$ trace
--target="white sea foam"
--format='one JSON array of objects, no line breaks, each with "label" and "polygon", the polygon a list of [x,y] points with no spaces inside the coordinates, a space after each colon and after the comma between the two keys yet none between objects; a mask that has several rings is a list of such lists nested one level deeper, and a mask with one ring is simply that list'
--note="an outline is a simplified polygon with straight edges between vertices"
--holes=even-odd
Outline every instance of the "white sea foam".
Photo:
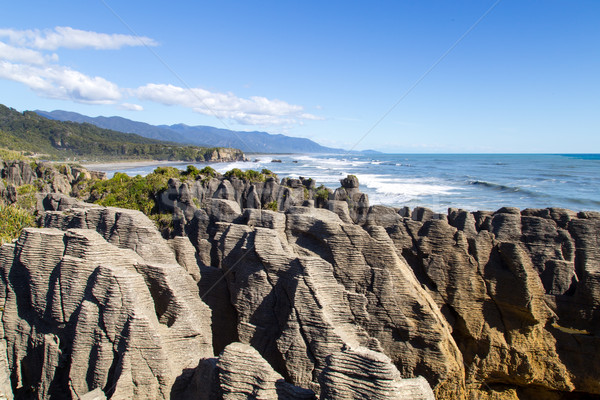
[{"label": "white sea foam", "polygon": [[357,176],[361,185],[374,190],[378,194],[401,195],[413,198],[415,197],[435,195],[444,195],[451,194],[457,188],[442,183],[436,179],[402,178],[397,178],[383,175],[369,174],[358,174]]}]

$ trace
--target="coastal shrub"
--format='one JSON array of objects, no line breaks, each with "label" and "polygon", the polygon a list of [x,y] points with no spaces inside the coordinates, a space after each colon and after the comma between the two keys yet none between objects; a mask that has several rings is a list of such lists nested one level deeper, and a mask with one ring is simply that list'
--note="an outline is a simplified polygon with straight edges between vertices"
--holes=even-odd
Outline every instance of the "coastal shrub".
[{"label": "coastal shrub", "polygon": [[278,205],[277,201],[273,201],[271,202],[270,202],[265,205],[264,204],[264,209],[274,211],[278,211]]},{"label": "coastal shrub", "polygon": [[[105,206],[110,206],[134,209],[141,211],[148,216],[158,212],[157,199],[168,187],[168,181],[172,178],[180,178],[186,175],[187,171],[183,172],[176,168],[172,167],[158,167],[151,173],[143,177],[139,175],[131,177],[124,173],[116,172],[111,179],[106,180],[90,181],[91,187],[81,189],[81,193],[89,193],[88,201]],[[191,174],[195,173],[192,165]]]},{"label": "coastal shrub", "polygon": [[200,170],[196,167],[192,165],[188,165],[186,171],[181,175],[185,175],[185,176],[194,178],[200,174]]},{"label": "coastal shrub", "polygon": [[247,170],[245,173],[245,177],[247,181],[254,182],[260,182],[265,180],[265,179],[264,175],[257,171],[253,170]]},{"label": "coastal shrub", "polygon": [[17,187],[17,200],[15,204],[20,208],[27,211],[33,212],[37,201],[35,195],[38,191],[37,187],[31,184],[27,184]]},{"label": "coastal shrub", "polygon": [[225,178],[230,179],[233,177],[243,180],[251,182],[260,182],[265,180],[264,175],[254,170],[243,171],[237,168],[235,168],[225,173]]},{"label": "coastal shrub", "polygon": [[211,167],[210,166],[206,166],[199,171],[199,173],[206,176],[215,177],[217,176],[217,172]]},{"label": "coastal shrub", "polygon": [[181,171],[175,167],[171,167],[167,166],[168,167],[158,167],[154,170],[152,174],[157,175],[159,175],[171,178],[176,178],[180,177],[181,173]]},{"label": "coastal shrub", "polygon": [[0,245],[19,237],[24,228],[34,226],[35,224],[35,219],[32,213],[15,205],[7,205],[0,201]]},{"label": "coastal shrub", "polygon": [[324,201],[328,200],[329,196],[329,189],[324,186],[325,185],[320,185],[317,189],[316,191],[315,198]]},{"label": "coastal shrub", "polygon": [[173,230],[174,226],[173,218],[174,218],[172,213],[159,213],[148,216],[155,224],[160,232],[167,232]]},{"label": "coastal shrub", "polygon": [[95,182],[90,190],[90,200],[100,205],[134,209],[142,211],[148,216],[156,207],[154,198],[156,189],[154,179],[146,177],[137,176],[132,178],[123,173],[116,173],[111,179]]},{"label": "coastal shrub", "polygon": [[304,187],[303,190],[304,196],[304,200],[309,200],[310,198],[310,193],[308,189],[309,188]]},{"label": "coastal shrub", "polygon": [[264,168],[263,168],[261,172],[265,177],[265,178],[269,178],[272,177],[276,179],[278,179],[278,176],[274,173],[268,169]]},{"label": "coastal shrub", "polygon": [[239,178],[240,179],[244,179],[244,172],[238,168],[231,169],[233,170],[228,171],[224,174],[225,178],[230,179],[233,177]]},{"label": "coastal shrub", "polygon": [[24,185],[18,186],[16,190],[18,195],[23,195],[36,193],[37,191],[36,187],[34,185],[30,184],[26,184]]}]

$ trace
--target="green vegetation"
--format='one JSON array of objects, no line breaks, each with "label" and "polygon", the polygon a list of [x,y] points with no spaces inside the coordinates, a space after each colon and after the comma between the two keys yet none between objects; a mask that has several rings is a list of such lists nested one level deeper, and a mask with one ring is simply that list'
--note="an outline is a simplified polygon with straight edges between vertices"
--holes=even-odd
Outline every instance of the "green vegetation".
[{"label": "green vegetation", "polygon": [[183,174],[186,176],[190,177],[194,177],[194,178],[200,174],[200,170],[196,167],[192,165],[188,165],[186,170]]},{"label": "green vegetation", "polygon": [[250,182],[265,182],[268,177],[277,176],[270,171],[266,169],[264,169],[260,172],[253,170],[249,170],[243,171],[237,168],[235,168],[225,173],[225,179],[230,179],[234,177]]},{"label": "green vegetation", "polygon": [[[159,214],[157,199],[167,188],[169,179],[174,178],[183,180],[195,179],[199,176],[217,176],[216,170],[207,166],[201,170],[190,164],[184,172],[174,167],[159,167],[145,177],[139,176],[131,177],[123,173],[116,173],[111,179],[82,182],[79,196],[97,204],[138,210],[151,217],[161,227],[172,226],[172,217],[168,214]],[[196,201],[195,206],[201,206]]]},{"label": "green vegetation", "polygon": [[[159,206],[159,201],[167,189],[169,180],[174,178],[182,181],[204,179],[220,176],[213,168],[207,166],[201,169],[189,164],[184,171],[171,167],[159,167],[145,177],[139,175],[131,177],[124,173],[115,173],[111,179],[106,180],[92,179],[89,175],[81,173],[72,188],[72,195],[84,200],[101,205],[139,210],[152,219],[164,235],[174,230],[174,214],[164,212]],[[16,188],[16,203],[9,205],[0,204],[0,240],[4,242],[17,238],[24,227],[35,225],[36,194],[49,185],[54,185],[57,173],[65,175],[73,173],[72,165],[63,164],[50,166],[30,160],[31,166],[36,169],[39,177],[30,184],[22,185]],[[227,179],[238,178],[250,182],[263,182],[277,175],[265,168],[260,172],[252,170],[243,171],[236,168],[224,174]],[[328,199],[329,190],[322,184],[316,191],[316,198]],[[277,211],[279,207],[277,200],[263,205],[263,209]],[[311,191],[304,187],[304,199],[310,198]],[[199,209],[202,205],[197,198],[193,198],[193,204]]]},{"label": "green vegetation", "polygon": [[266,178],[270,178],[271,177],[277,179],[278,179],[277,175],[271,171],[265,168],[263,168],[261,172],[261,174],[265,175]]},{"label": "green vegetation", "polygon": [[[35,195],[39,190],[39,185],[34,186],[34,185],[27,184],[21,186],[17,188],[17,200],[15,204],[16,206],[25,211],[32,213],[35,208],[36,202],[37,201]],[[37,181],[36,184],[40,184]]]},{"label": "green vegetation", "polygon": [[[138,210],[151,217],[161,229],[172,227],[172,217],[168,214],[160,214],[157,201],[160,195],[167,189],[169,179],[174,178],[183,180],[196,179],[201,176],[217,177],[217,172],[212,168],[208,166],[200,170],[191,164],[183,171],[173,167],[159,167],[145,177],[139,176],[131,177],[123,173],[117,173],[109,180],[95,180],[83,181],[79,183],[78,192],[79,196],[97,204]],[[242,171],[236,168],[224,174],[226,178],[236,177],[251,182],[264,182],[268,177],[275,176],[271,171],[264,169],[260,172],[252,170]],[[275,201],[265,205],[265,209],[277,211],[279,204]],[[35,190],[32,185],[27,185],[33,187],[20,189],[28,193]],[[200,207],[197,198],[193,205]]]},{"label": "green vegetation", "polygon": [[199,172],[200,174],[211,177],[215,177],[217,176],[217,172],[211,167],[210,166],[206,166],[201,170]]},{"label": "green vegetation", "polygon": [[328,200],[330,192],[329,191],[324,185],[321,185],[317,188],[315,196],[316,199],[320,199],[324,201]]},{"label": "green vegetation", "polygon": [[172,167],[159,167],[145,177],[140,176],[130,177],[126,174],[122,173],[116,173],[110,180],[102,180],[91,182],[91,186],[82,190],[82,193],[89,193],[89,198],[88,200],[104,206],[110,206],[134,209],[142,211],[145,215],[151,215],[158,212],[156,199],[167,187],[168,180],[172,178],[179,178],[186,176],[187,171],[182,172],[176,168]]},{"label": "green vegetation", "polygon": [[149,215],[149,218],[154,221],[159,231],[163,232],[167,232],[172,231],[174,227],[173,218],[173,213],[159,213],[157,214]]},{"label": "green vegetation", "polygon": [[0,244],[8,242],[16,238],[18,238],[24,228],[34,226],[35,224],[35,219],[32,213],[16,205],[7,205],[0,202]]},{"label": "green vegetation", "polygon": [[[147,138],[134,134],[123,133],[99,128],[93,125],[86,123],[63,122],[44,118],[33,112],[28,111],[21,113],[13,109],[0,105],[0,147],[12,151],[36,153],[50,159],[131,159],[177,160],[202,162],[212,158],[216,148],[205,148],[165,142]],[[242,155],[241,151],[235,154]]]},{"label": "green vegetation", "polygon": [[[27,152],[24,154],[23,152],[15,151],[4,148],[0,148],[0,159],[3,160],[10,160],[21,161],[30,160],[29,155],[31,155],[31,153]],[[4,133],[0,132],[0,137],[2,137]]]},{"label": "green vegetation", "polygon": [[264,206],[263,208],[267,210],[276,211],[278,211],[278,205],[277,201],[272,201],[265,205]]}]

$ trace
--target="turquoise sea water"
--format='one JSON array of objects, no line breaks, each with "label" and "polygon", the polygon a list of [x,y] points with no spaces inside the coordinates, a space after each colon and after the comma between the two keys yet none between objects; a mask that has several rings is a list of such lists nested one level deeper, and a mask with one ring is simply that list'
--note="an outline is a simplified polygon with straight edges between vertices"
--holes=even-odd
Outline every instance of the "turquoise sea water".
[{"label": "turquoise sea water", "polygon": [[[317,183],[333,188],[339,187],[339,180],[349,174],[355,174],[359,179],[361,190],[369,195],[370,203],[397,206],[424,206],[444,213],[450,206],[470,210],[495,210],[504,206],[528,208],[562,207],[578,211],[583,210],[600,211],[600,154],[572,155],[528,155],[484,154],[480,155],[444,154],[376,154],[371,155],[248,155],[252,162],[219,163],[210,165],[221,173],[233,168],[261,170],[267,168],[278,174],[280,178],[301,176],[315,178]],[[118,169],[131,175],[146,174],[152,171],[155,166],[139,168]],[[188,163],[171,163],[183,169]],[[280,159],[282,163],[273,163],[272,159]],[[116,171],[105,169],[109,174]],[[205,164],[195,164],[201,168]]]}]

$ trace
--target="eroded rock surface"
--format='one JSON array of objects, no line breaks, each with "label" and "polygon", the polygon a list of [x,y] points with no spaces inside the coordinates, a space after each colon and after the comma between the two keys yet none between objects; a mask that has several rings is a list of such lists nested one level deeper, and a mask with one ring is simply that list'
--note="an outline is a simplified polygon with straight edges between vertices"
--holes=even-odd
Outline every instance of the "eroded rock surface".
[{"label": "eroded rock surface", "polygon": [[600,370],[597,356],[590,359],[581,356],[600,344],[598,337],[598,307],[597,272],[600,261],[598,247],[600,221],[594,214],[576,213],[561,209],[523,210],[504,208],[494,213],[471,212],[451,210],[446,218],[436,218],[434,213],[416,212],[409,219],[390,207],[371,208],[366,226],[383,226],[395,245],[397,252],[407,260],[421,283],[426,287],[451,326],[454,339],[464,357],[467,392],[480,398],[493,398],[497,394],[510,392],[513,398],[552,398],[576,391],[600,394],[596,371]]},{"label": "eroded rock surface", "polygon": [[199,299],[196,284],[184,269],[176,264],[150,263],[131,250],[124,250],[110,244],[95,231],[88,229],[70,229],[63,231],[52,228],[37,229],[27,228],[17,242],[2,247],[0,290],[3,296],[2,331],[14,394],[18,398],[78,397],[99,388],[111,398],[169,398],[174,382],[185,378],[186,371],[196,367],[200,358],[212,355],[210,326],[205,322],[210,319],[210,309]]},{"label": "eroded rock surface", "polygon": [[283,377],[276,372],[260,355],[254,348],[247,344],[236,342],[227,346],[220,356],[217,365],[219,379],[220,395],[224,400],[245,399],[253,398],[260,399],[316,399],[312,391],[294,386],[284,381]]},{"label": "eroded rock surface", "polygon": [[361,347],[353,350],[348,349],[333,355],[329,358],[327,367],[321,377],[323,389],[321,399],[391,399],[435,400],[434,395],[428,383],[422,377],[407,379],[402,379],[398,371],[386,356],[381,353],[372,351]]},{"label": "eroded rock surface", "polygon": [[[600,361],[594,355],[600,344],[600,214],[556,209],[522,210],[506,207],[495,212],[450,210],[446,216],[423,208],[368,207],[368,201],[358,190],[358,181],[349,176],[328,198],[312,201],[314,181],[293,179],[252,183],[236,179],[172,180],[160,206],[175,213],[175,237],[165,241],[148,218],[136,211],[94,206],[57,193],[37,197],[43,229],[27,229],[16,243],[1,247],[2,338],[0,342],[0,392],[20,398],[70,397],[104,395],[109,398],[315,398],[431,398],[430,385],[438,399],[574,399],[600,395]],[[281,213],[260,208],[276,200]],[[2,380],[2,371],[8,371],[9,380]]]}]

